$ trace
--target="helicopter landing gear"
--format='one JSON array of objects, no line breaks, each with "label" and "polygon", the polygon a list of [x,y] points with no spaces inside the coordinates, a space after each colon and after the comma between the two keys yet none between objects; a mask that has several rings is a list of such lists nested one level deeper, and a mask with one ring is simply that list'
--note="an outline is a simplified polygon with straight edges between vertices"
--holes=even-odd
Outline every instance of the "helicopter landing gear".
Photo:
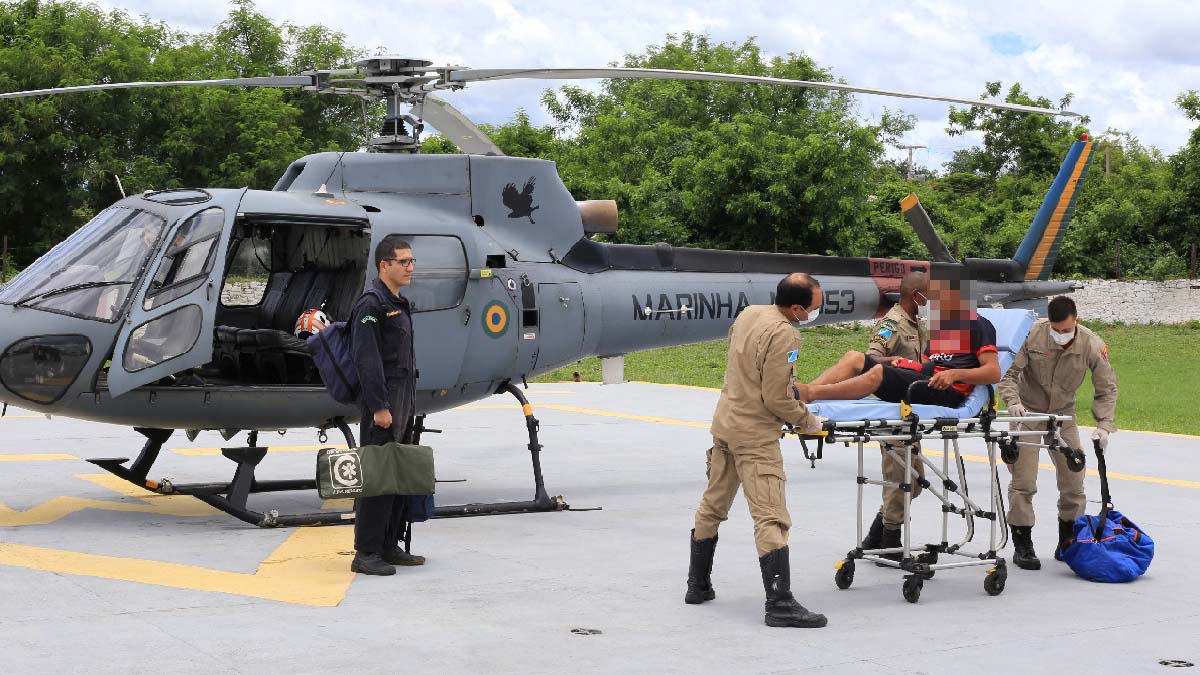
[{"label": "helicopter landing gear", "polygon": [[[166,478],[156,482],[146,478],[163,445],[173,435],[173,430],[136,428],[147,440],[137,459],[127,467],[128,458],[97,458],[88,461],[142,488],[164,495],[190,495],[245,522],[264,528],[346,524],[354,523],[354,511],[324,511],[319,513],[283,515],[272,509],[264,513],[249,509],[248,496],[255,493],[316,489],[316,481],[312,479],[280,480],[257,480],[254,475],[257,466],[267,454],[268,448],[258,446],[258,431],[249,432],[247,447],[221,448],[221,454],[237,464],[233,479],[227,483],[205,483],[175,484]],[[534,478],[534,496],[528,501],[468,504],[436,507],[434,518],[466,517],[569,510],[569,506],[561,496],[552,497],[546,492],[540,460],[539,424],[527,399],[517,387],[507,383],[497,393],[506,392],[516,396],[525,417]],[[348,447],[356,447],[354,434],[344,420],[337,418],[332,426],[342,432]],[[413,430],[413,442],[419,444],[421,433],[440,433],[424,426],[424,417],[419,415]],[[327,431],[323,427],[320,431],[322,439]]]},{"label": "helicopter landing gear", "polygon": [[[463,505],[436,507],[435,517],[440,518],[541,512],[568,510],[569,506],[561,496],[550,497],[545,489],[540,460],[541,445],[538,439],[539,422],[533,415],[532,408],[527,399],[519,388],[511,384],[505,384],[496,393],[506,392],[516,397],[522,408],[529,440],[528,446],[531,456],[534,479],[534,497],[529,501],[467,504]],[[423,424],[417,427],[423,430]]]},{"label": "helicopter landing gear", "polygon": [[[165,478],[160,481],[145,480],[147,473],[157,458],[163,444],[171,437],[173,430],[137,428],[148,439],[137,460],[129,468],[123,465],[129,460],[123,457],[87,460],[134,484],[159,494],[192,496],[219,510],[248,523],[263,527],[298,526],[348,523],[353,521],[353,512],[325,512],[312,514],[282,515],[273,510],[263,513],[248,508],[248,498],[251,493],[257,493],[316,489],[315,479],[307,479],[258,481],[254,475],[256,467],[267,454],[268,447],[257,447],[258,431],[248,433],[248,447],[221,448],[221,454],[237,464],[233,479],[227,483],[202,483],[176,484]],[[344,420],[338,418],[333,425],[343,433],[348,447],[356,447],[354,435]]]}]

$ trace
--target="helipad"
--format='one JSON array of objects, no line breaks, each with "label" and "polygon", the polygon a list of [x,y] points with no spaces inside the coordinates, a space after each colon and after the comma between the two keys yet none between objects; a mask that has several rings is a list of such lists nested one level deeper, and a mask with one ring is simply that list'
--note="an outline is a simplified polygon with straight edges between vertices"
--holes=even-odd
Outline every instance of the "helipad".
[{"label": "helipad", "polygon": [[[713,391],[642,384],[533,386],[528,393],[541,423],[547,488],[576,507],[604,510],[443,520],[416,526],[414,549],[430,561],[389,578],[356,578],[349,573],[350,527],[257,530],[185,497],[154,497],[113,479],[83,459],[134,453],[142,438],[129,429],[37,416],[11,407],[0,428],[0,673],[59,672],[407,672],[686,673],[1170,672],[1164,662],[1200,664],[1200,584],[1195,576],[1200,518],[1200,438],[1126,432],[1114,436],[1109,460],[1114,501],[1158,541],[1158,554],[1147,576],[1120,586],[1087,583],[1050,558],[1055,536],[1053,476],[1042,480],[1035,541],[1045,567],[1037,573],[1012,568],[1002,596],[984,593],[982,568],[938,572],[915,605],[902,600],[900,574],[862,564],[850,590],[835,588],[833,564],[854,544],[854,452],[832,447],[814,470],[787,441],[793,589],[802,603],[829,616],[829,627],[819,630],[768,629],[762,623],[762,590],[748,515],[740,499],[722,531],[714,572],[717,600],[701,606],[684,606],[688,529],[703,485],[708,420],[717,398]],[[439,487],[440,503],[528,499],[532,490],[521,412],[503,397],[432,417],[439,478],[468,480]],[[193,443],[174,438],[151,476],[193,481],[225,479],[232,466],[212,449],[227,444],[214,434],[203,434]],[[261,478],[301,478],[313,472],[316,434],[293,432],[279,439],[258,472]],[[251,498],[258,508],[308,512],[320,506],[317,495],[273,493]],[[916,525],[935,533],[940,513],[932,498],[914,503]],[[986,464],[967,461],[972,486],[985,494]],[[984,448],[969,442],[963,452],[981,458]],[[1089,498],[1099,494],[1095,476],[1088,478]]]}]

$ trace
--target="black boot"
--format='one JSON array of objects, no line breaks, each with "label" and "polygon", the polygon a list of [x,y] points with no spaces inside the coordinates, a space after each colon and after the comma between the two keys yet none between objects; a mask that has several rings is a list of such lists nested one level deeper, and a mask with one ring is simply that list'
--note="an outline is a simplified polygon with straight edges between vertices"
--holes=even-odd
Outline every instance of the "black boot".
[{"label": "black boot", "polygon": [[714,558],[717,535],[710,539],[696,540],[692,529],[690,549],[690,560],[685,604],[698,604],[715,599],[715,592],[712,586],[710,577]]},{"label": "black boot", "polygon": [[817,628],[826,626],[827,620],[824,615],[811,612],[798,603],[790,591],[790,564],[788,547],[784,546],[769,553],[759,559],[766,597],[765,608],[765,622],[768,627],[788,627]]},{"label": "black boot", "polygon": [[358,552],[355,555],[351,564],[351,570],[356,573],[371,575],[387,576],[395,574],[395,568],[391,565],[386,563],[379,554]]},{"label": "black boot", "polygon": [[1059,561],[1063,561],[1062,553],[1071,545],[1074,537],[1074,521],[1064,521],[1060,519],[1058,522],[1058,534],[1059,532],[1058,543],[1054,555],[1055,559]]},{"label": "black boot", "polygon": [[426,559],[422,556],[416,555],[406,552],[401,546],[394,546],[382,555],[383,560],[388,563],[393,565],[408,566],[416,566],[425,565]]},{"label": "black boot", "polygon": [[1011,529],[1014,546],[1013,563],[1024,570],[1037,570],[1041,569],[1041,564],[1034,550],[1031,537],[1032,526],[1018,526],[1012,525]]},{"label": "black boot", "polygon": [[[880,540],[880,545],[876,547],[881,549],[892,548],[897,548],[902,546],[902,531],[899,529],[893,529],[883,528]],[[902,553],[898,551],[895,552],[879,554],[879,557],[898,562],[902,561]],[[886,567],[888,566],[876,562],[877,566]]]},{"label": "black boot", "polygon": [[882,512],[878,512],[869,529],[868,533],[859,546],[865,550],[877,549],[882,547],[881,543],[884,529]]}]

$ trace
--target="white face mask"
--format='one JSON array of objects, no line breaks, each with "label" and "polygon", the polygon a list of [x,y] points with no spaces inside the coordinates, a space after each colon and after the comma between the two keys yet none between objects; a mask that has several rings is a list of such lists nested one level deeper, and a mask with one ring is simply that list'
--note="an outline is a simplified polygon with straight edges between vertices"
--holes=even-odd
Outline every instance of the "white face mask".
[{"label": "white face mask", "polygon": [[1075,330],[1065,333],[1061,333],[1051,328],[1050,331],[1051,336],[1055,343],[1060,346],[1064,346],[1070,343],[1075,338]]},{"label": "white face mask", "polygon": [[808,318],[804,320],[798,319],[790,323],[796,328],[813,323],[818,317],[820,313],[820,309],[819,307],[808,313]]}]

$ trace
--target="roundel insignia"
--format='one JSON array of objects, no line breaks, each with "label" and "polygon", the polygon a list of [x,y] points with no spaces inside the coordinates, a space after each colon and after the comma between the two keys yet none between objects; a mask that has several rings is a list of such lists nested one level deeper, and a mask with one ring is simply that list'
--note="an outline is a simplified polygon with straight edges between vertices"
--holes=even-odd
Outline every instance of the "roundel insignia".
[{"label": "roundel insignia", "polygon": [[493,301],[486,306],[482,314],[482,320],[485,333],[491,337],[498,338],[504,335],[507,331],[509,320],[507,310],[501,302]]}]

